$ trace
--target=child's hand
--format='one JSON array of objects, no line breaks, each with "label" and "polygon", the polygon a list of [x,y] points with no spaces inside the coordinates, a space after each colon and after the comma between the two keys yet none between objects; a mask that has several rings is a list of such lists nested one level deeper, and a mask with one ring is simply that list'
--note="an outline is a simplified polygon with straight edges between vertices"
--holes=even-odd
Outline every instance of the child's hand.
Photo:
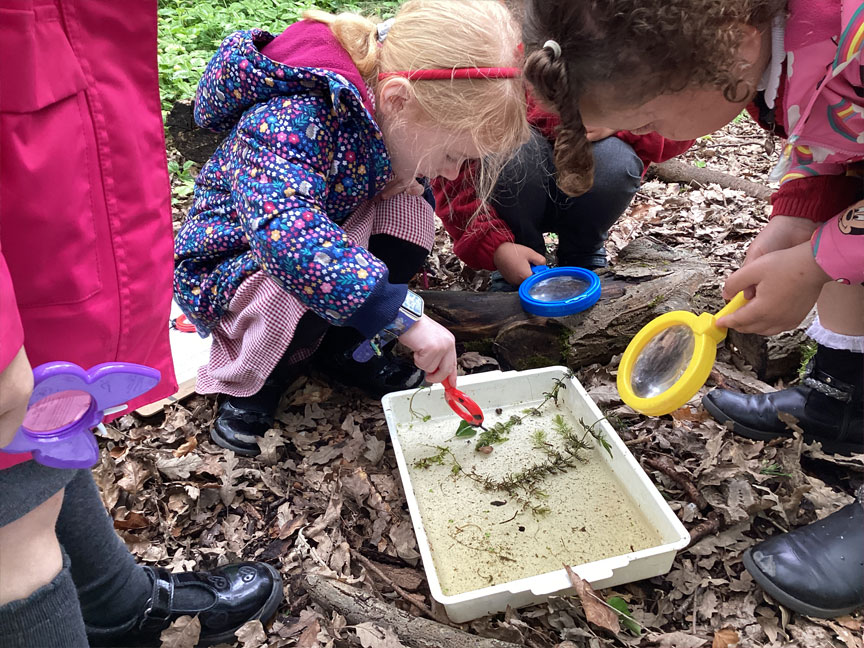
[{"label": "child's hand", "polygon": [[454,336],[450,331],[427,316],[423,315],[418,321],[399,337],[399,341],[414,352],[413,358],[416,366],[426,372],[426,378],[429,382],[436,383],[441,382],[450,377],[455,383],[457,367],[457,360]]},{"label": "child's hand", "polygon": [[588,141],[593,142],[599,141],[607,138],[613,135],[616,131],[610,128],[596,127],[590,127],[586,127],[586,134]]},{"label": "child's hand", "polygon": [[722,295],[728,300],[742,290],[750,301],[737,311],[718,320],[717,325],[734,329],[740,332],[771,335],[795,328],[806,316],[816,302],[823,287],[831,279],[814,260],[809,241],[796,246],[764,254],[732,274],[727,280]]},{"label": "child's hand", "polygon": [[742,266],[745,266],[765,254],[779,250],[790,248],[809,240],[816,227],[816,223],[804,218],[792,217],[779,215],[772,218],[769,222],[755,238],[749,246]]},{"label": "child's hand", "polygon": [[527,246],[508,242],[501,245],[497,248],[493,256],[493,261],[497,269],[508,283],[518,286],[527,278],[532,275],[532,265],[545,265],[546,261],[545,257]]},{"label": "child's hand", "polygon": [[33,387],[33,373],[23,346],[10,363],[0,374],[0,448],[4,447],[11,442],[17,430],[23,422]]},{"label": "child's hand", "polygon": [[403,193],[413,196],[421,196],[424,192],[424,186],[418,182],[414,177],[407,180],[399,178],[393,178],[376,197],[377,200],[384,200]]}]

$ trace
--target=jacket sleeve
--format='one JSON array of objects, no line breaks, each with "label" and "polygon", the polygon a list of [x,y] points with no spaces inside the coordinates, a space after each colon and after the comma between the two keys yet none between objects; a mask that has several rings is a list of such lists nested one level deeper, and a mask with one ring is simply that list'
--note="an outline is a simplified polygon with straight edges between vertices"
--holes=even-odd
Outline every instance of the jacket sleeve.
[{"label": "jacket sleeve", "polygon": [[847,284],[864,284],[864,201],[860,201],[820,225],[813,234],[811,241],[814,257],[817,263],[832,279]]},{"label": "jacket sleeve", "polygon": [[8,366],[23,344],[24,340],[24,335],[10,274],[1,250],[0,251],[0,372]]},{"label": "jacket sleeve", "polygon": [[231,158],[232,200],[252,253],[262,268],[282,287],[327,321],[337,326],[352,326],[369,338],[394,320],[407,291],[407,285],[389,283],[387,267],[364,248],[353,243],[342,229],[325,213],[324,198],[329,191],[345,190],[344,186],[330,186],[328,179],[336,142],[329,116],[329,107],[323,102],[296,105],[282,97],[276,97],[263,109],[248,111],[237,125],[237,141]]},{"label": "jacket sleeve", "polygon": [[660,163],[682,154],[691,147],[695,140],[678,141],[665,138],[657,133],[650,133],[643,135],[636,135],[628,131],[619,131],[616,136],[630,145],[643,163],[646,171],[650,163]]},{"label": "jacket sleeve", "polygon": [[771,217],[781,215],[808,219],[817,222],[826,222],[842,209],[855,201],[860,190],[860,178],[843,175],[815,175],[784,181],[771,197],[772,212]]},{"label": "jacket sleeve", "polygon": [[455,254],[468,266],[477,269],[495,270],[494,253],[501,244],[514,241],[512,231],[498,216],[494,208],[488,204],[477,210],[481,205],[473,178],[474,164],[465,164],[456,180],[449,180],[440,177],[435,179],[432,184],[435,196],[436,212],[453,241]]}]

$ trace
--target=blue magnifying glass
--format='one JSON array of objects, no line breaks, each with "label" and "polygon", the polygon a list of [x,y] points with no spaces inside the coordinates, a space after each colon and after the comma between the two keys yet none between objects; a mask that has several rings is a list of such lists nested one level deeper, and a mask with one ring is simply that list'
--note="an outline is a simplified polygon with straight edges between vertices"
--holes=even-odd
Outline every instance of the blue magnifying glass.
[{"label": "blue magnifying glass", "polygon": [[567,266],[554,268],[546,266],[534,266],[532,276],[523,281],[519,288],[519,295],[524,310],[529,313],[545,317],[557,317],[570,315],[586,310],[595,304],[600,297],[601,289],[599,277],[593,272],[584,268]]}]

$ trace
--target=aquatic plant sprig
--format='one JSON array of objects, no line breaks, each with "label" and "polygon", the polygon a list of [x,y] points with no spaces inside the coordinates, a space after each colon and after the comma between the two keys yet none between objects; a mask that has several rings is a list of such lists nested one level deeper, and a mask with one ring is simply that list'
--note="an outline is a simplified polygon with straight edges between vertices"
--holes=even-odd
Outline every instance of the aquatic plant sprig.
[{"label": "aquatic plant sprig", "polygon": [[[523,410],[522,416],[513,415],[505,422],[499,422],[486,428],[482,428],[482,432],[477,438],[475,450],[479,452],[481,448],[490,447],[497,443],[503,443],[509,439],[510,430],[517,425],[521,425],[528,416],[541,416],[543,407],[551,400],[558,406],[558,400],[561,389],[566,389],[566,382],[574,376],[573,372],[568,370],[561,378],[554,379],[553,388],[548,392],[544,392],[544,399],[539,405]],[[456,437],[467,437],[474,436],[461,422],[456,433]]]}]

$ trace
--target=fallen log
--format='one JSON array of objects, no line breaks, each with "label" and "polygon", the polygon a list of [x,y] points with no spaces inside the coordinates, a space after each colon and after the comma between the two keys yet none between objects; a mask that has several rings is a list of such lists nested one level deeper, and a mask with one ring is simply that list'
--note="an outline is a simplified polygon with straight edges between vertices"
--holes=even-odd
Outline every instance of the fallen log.
[{"label": "fallen log", "polygon": [[701,188],[713,183],[725,188],[741,191],[750,196],[763,200],[768,200],[773,192],[769,187],[710,168],[700,168],[679,160],[674,159],[661,163],[651,165],[647,174],[668,183],[681,183],[696,187]]},{"label": "fallen log", "polygon": [[802,362],[804,352],[807,345],[812,342],[806,333],[815,316],[815,310],[795,329],[772,336],[766,337],[754,334],[744,334],[730,329],[727,344],[733,352],[733,360],[740,369],[749,364],[760,380],[771,383],[781,379],[788,381],[796,377]]},{"label": "fallen log", "polygon": [[417,617],[385,603],[367,591],[316,574],[307,574],[304,578],[304,587],[314,601],[329,611],[335,611],[344,616],[349,624],[355,625],[367,622],[386,627],[395,632],[403,643],[414,648],[519,648],[517,644],[478,636],[422,617]]},{"label": "fallen log", "polygon": [[700,258],[670,248],[646,236],[634,241],[620,252],[617,264],[601,274],[602,293],[599,302],[585,312],[559,318],[544,318],[531,315],[522,310],[517,293],[473,293],[462,291],[421,291],[428,315],[451,330],[460,342],[491,339],[494,353],[503,366],[520,370],[563,363],[574,368],[593,363],[608,363],[613,356],[623,351],[634,335],[651,319],[669,310],[689,310],[691,301],[698,290],[714,273]]}]

